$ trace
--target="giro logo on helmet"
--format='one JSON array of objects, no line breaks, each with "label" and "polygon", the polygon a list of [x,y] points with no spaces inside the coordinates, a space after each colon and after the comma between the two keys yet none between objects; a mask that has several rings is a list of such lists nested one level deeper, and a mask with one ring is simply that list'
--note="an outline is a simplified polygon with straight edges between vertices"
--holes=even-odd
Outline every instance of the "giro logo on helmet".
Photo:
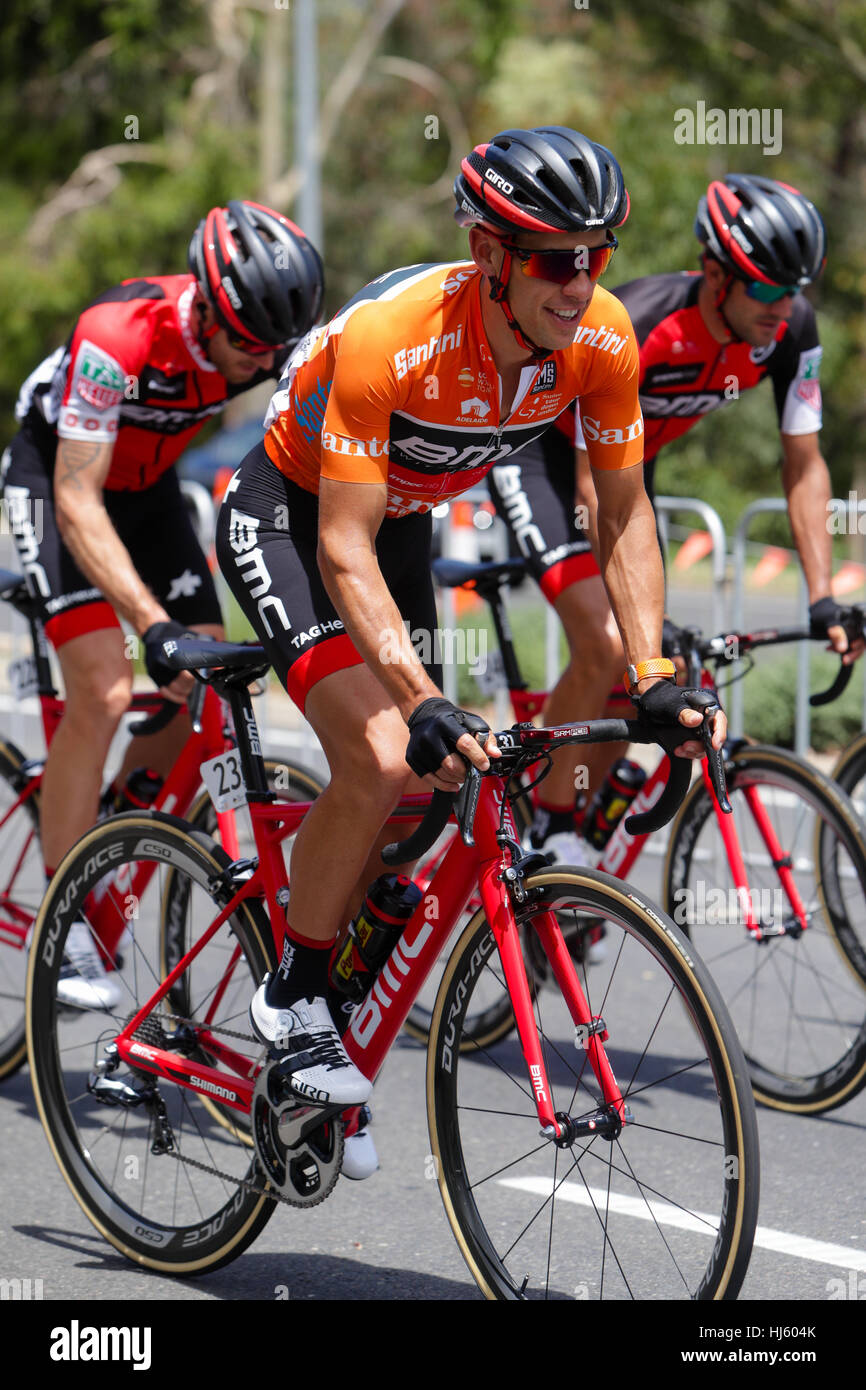
[{"label": "giro logo on helmet", "polygon": [[513,183],[507,181],[502,176],[492,169],[489,168],[485,170],[485,178],[506,194],[512,194],[514,186]]},{"label": "giro logo on helmet", "polygon": [[220,282],[233,308],[240,309],[242,301],[235,288],[231,280],[228,276],[223,276]]}]

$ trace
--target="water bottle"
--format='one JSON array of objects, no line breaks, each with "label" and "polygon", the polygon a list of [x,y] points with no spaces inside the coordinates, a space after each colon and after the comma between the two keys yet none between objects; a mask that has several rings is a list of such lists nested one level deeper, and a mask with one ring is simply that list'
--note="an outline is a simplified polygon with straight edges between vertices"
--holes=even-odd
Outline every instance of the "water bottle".
[{"label": "water bottle", "polygon": [[583,824],[583,834],[590,845],[599,850],[604,849],[629,806],[646,781],[647,775],[642,767],[629,759],[621,758],[614,763],[588,809]]},{"label": "water bottle", "polygon": [[154,770],[143,767],[137,767],[131,771],[124,785],[114,794],[113,813],[117,814],[124,811],[148,809],[156,799],[163,785],[163,778]]},{"label": "water bottle", "polygon": [[360,911],[349,927],[348,935],[333,963],[331,973],[331,985],[355,1002],[359,1002],[367,992],[379,970],[388,957],[422,896],[421,890],[408,877],[388,873],[377,878],[367,891]]}]

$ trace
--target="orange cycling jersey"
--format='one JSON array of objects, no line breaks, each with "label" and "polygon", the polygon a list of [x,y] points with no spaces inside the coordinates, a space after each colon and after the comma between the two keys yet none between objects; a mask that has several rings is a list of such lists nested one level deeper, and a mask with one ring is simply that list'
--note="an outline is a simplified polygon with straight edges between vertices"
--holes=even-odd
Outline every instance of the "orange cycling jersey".
[{"label": "orange cycling jersey", "polygon": [[643,424],[638,398],[639,360],[633,328],[622,303],[597,285],[570,347],[523,369],[509,415],[500,417],[500,382],[481,318],[482,273],[472,262],[407,267],[387,274],[361,290],[329,324],[313,331],[290,359],[267,413],[265,447],[273,463],[300,487],[317,494],[320,478],[387,485],[387,516],[400,516],[427,510],[478,482],[491,468],[544,432],[570,402],[578,398],[592,467],[619,470],[642,462]]}]

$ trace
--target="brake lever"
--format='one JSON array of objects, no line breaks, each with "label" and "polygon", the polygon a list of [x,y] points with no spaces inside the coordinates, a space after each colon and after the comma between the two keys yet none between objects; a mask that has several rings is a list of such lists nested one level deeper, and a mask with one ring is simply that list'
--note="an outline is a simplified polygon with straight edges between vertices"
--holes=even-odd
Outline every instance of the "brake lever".
[{"label": "brake lever", "polygon": [[474,820],[477,808],[481,783],[481,772],[472,764],[468,764],[467,774],[455,801],[454,810],[457,817],[463,843],[468,847],[474,847],[475,843],[473,834]]},{"label": "brake lever", "polygon": [[707,757],[712,784],[721,808],[726,814],[732,810],[727,795],[722,754],[712,748],[712,730],[709,722],[720,710],[720,706],[716,704],[704,707],[704,716],[700,727],[691,729],[679,724],[656,726],[651,733],[651,740],[659,744],[668,755],[670,762],[668,782],[657,802],[648,811],[632,814],[624,822],[624,828],[630,834],[636,836],[654,832],[670,821],[676,813],[686,794],[691,778],[690,760],[676,757],[675,750],[682,743],[695,738],[699,732]]},{"label": "brake lever", "polygon": [[710,777],[719,806],[723,813],[729,814],[733,811],[727,795],[724,767],[723,751],[712,747],[712,737],[711,718],[720,711],[720,707],[716,705],[707,708],[700,730],[701,738],[705,749]]}]

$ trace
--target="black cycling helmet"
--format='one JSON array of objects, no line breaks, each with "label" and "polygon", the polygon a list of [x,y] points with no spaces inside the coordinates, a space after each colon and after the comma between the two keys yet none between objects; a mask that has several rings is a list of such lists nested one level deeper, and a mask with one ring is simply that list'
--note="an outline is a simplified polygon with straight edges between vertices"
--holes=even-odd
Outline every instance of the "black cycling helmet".
[{"label": "black cycling helmet", "polygon": [[570,128],[554,126],[526,130],[514,129],[498,133],[489,143],[477,146],[461,163],[461,170],[453,187],[458,206],[454,217],[463,226],[478,224],[499,235],[520,232],[575,232],[594,227],[611,228],[624,224],[629,212],[629,199],[618,163],[609,150]]},{"label": "black cycling helmet", "polygon": [[826,257],[826,232],[822,219],[813,204],[792,186],[760,176],[730,174],[722,181],[713,181],[698,206],[694,230],[709,254],[737,278],[781,285],[807,286],[819,275]]},{"label": "black cycling helmet", "polygon": [[324,284],[322,262],[316,250],[300,229],[284,215],[253,202],[233,200],[225,207],[213,207],[197,228],[189,245],[188,264],[222,327],[263,347],[278,346],[302,338],[316,323],[322,303]]}]

